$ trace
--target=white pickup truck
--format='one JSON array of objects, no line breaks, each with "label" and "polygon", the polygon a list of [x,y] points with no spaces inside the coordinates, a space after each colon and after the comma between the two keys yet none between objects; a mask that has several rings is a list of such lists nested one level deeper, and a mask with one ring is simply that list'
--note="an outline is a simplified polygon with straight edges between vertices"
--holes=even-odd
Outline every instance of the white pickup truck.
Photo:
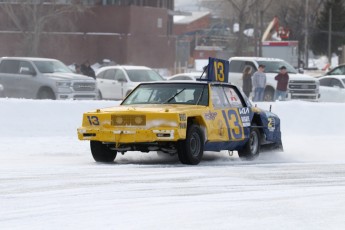
[{"label": "white pickup truck", "polygon": [[252,67],[254,73],[257,69],[260,64],[265,65],[265,70],[267,81],[264,96],[264,101],[273,101],[276,88],[277,82],[274,78],[279,72],[279,68],[282,66],[286,66],[289,75],[288,94],[288,99],[296,99],[312,101],[318,101],[319,95],[319,81],[316,79],[310,76],[298,73],[290,64],[281,59],[272,58],[252,57],[233,57],[229,59],[230,64],[229,69],[229,81],[237,86],[242,87],[242,74],[245,67],[248,66]]}]

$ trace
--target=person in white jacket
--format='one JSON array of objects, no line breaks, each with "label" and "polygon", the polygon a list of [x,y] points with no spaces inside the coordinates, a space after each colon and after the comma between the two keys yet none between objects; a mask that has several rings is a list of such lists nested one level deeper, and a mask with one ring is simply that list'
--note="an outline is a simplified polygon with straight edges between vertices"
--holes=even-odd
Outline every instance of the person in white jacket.
[{"label": "person in white jacket", "polygon": [[252,77],[252,85],[254,89],[254,96],[253,101],[263,101],[264,97],[264,91],[266,84],[266,75],[264,72],[265,66],[263,65],[259,65],[258,69],[259,70],[255,72]]}]

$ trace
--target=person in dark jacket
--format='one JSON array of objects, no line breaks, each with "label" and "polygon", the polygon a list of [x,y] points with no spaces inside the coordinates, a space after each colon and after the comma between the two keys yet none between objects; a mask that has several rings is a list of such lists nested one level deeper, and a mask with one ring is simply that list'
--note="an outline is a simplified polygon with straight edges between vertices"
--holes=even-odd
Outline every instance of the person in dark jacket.
[{"label": "person in dark jacket", "polygon": [[85,75],[91,77],[95,79],[96,77],[95,72],[90,65],[91,64],[87,61],[85,62],[81,65],[80,70],[84,76]]},{"label": "person in dark jacket", "polygon": [[243,91],[248,98],[249,98],[250,94],[252,91],[252,81],[251,77],[252,69],[250,66],[248,66],[244,69],[242,77],[243,83],[242,85]]},{"label": "person in dark jacket", "polygon": [[285,66],[283,66],[279,68],[280,72],[276,77],[275,75],[275,80],[277,81],[277,85],[275,93],[275,100],[280,100],[284,101],[286,100],[288,83],[289,81],[289,76],[288,74]]}]

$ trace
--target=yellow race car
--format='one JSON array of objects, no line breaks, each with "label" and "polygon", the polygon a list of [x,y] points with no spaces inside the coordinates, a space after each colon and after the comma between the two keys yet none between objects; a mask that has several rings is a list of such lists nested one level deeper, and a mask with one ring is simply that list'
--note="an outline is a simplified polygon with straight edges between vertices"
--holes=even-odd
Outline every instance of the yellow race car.
[{"label": "yellow race car", "polygon": [[258,156],[262,145],[269,145],[280,148],[282,147],[280,127],[280,119],[274,114],[252,106],[249,100],[237,87],[227,83],[211,82],[157,82],[153,83],[143,83],[130,93],[119,106],[92,111],[84,114],[82,126],[78,130],[78,136],[80,140],[90,140],[91,152],[96,162],[113,162],[118,152],[135,151],[147,152],[152,151],[160,151],[171,154],[177,154],[182,164],[198,164],[202,158],[204,151],[237,150],[240,158],[249,160],[254,159]]}]

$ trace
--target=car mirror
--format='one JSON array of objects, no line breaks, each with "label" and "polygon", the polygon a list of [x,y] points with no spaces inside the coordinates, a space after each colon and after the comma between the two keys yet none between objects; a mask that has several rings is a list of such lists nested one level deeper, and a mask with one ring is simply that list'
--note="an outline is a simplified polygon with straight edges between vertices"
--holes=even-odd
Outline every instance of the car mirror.
[{"label": "car mirror", "polygon": [[25,67],[21,67],[19,72],[20,74],[29,75],[35,76],[37,74],[33,71],[29,69],[31,68]]},{"label": "car mirror", "polygon": [[118,82],[123,83],[127,82],[127,80],[123,78],[121,78],[117,80]]}]

